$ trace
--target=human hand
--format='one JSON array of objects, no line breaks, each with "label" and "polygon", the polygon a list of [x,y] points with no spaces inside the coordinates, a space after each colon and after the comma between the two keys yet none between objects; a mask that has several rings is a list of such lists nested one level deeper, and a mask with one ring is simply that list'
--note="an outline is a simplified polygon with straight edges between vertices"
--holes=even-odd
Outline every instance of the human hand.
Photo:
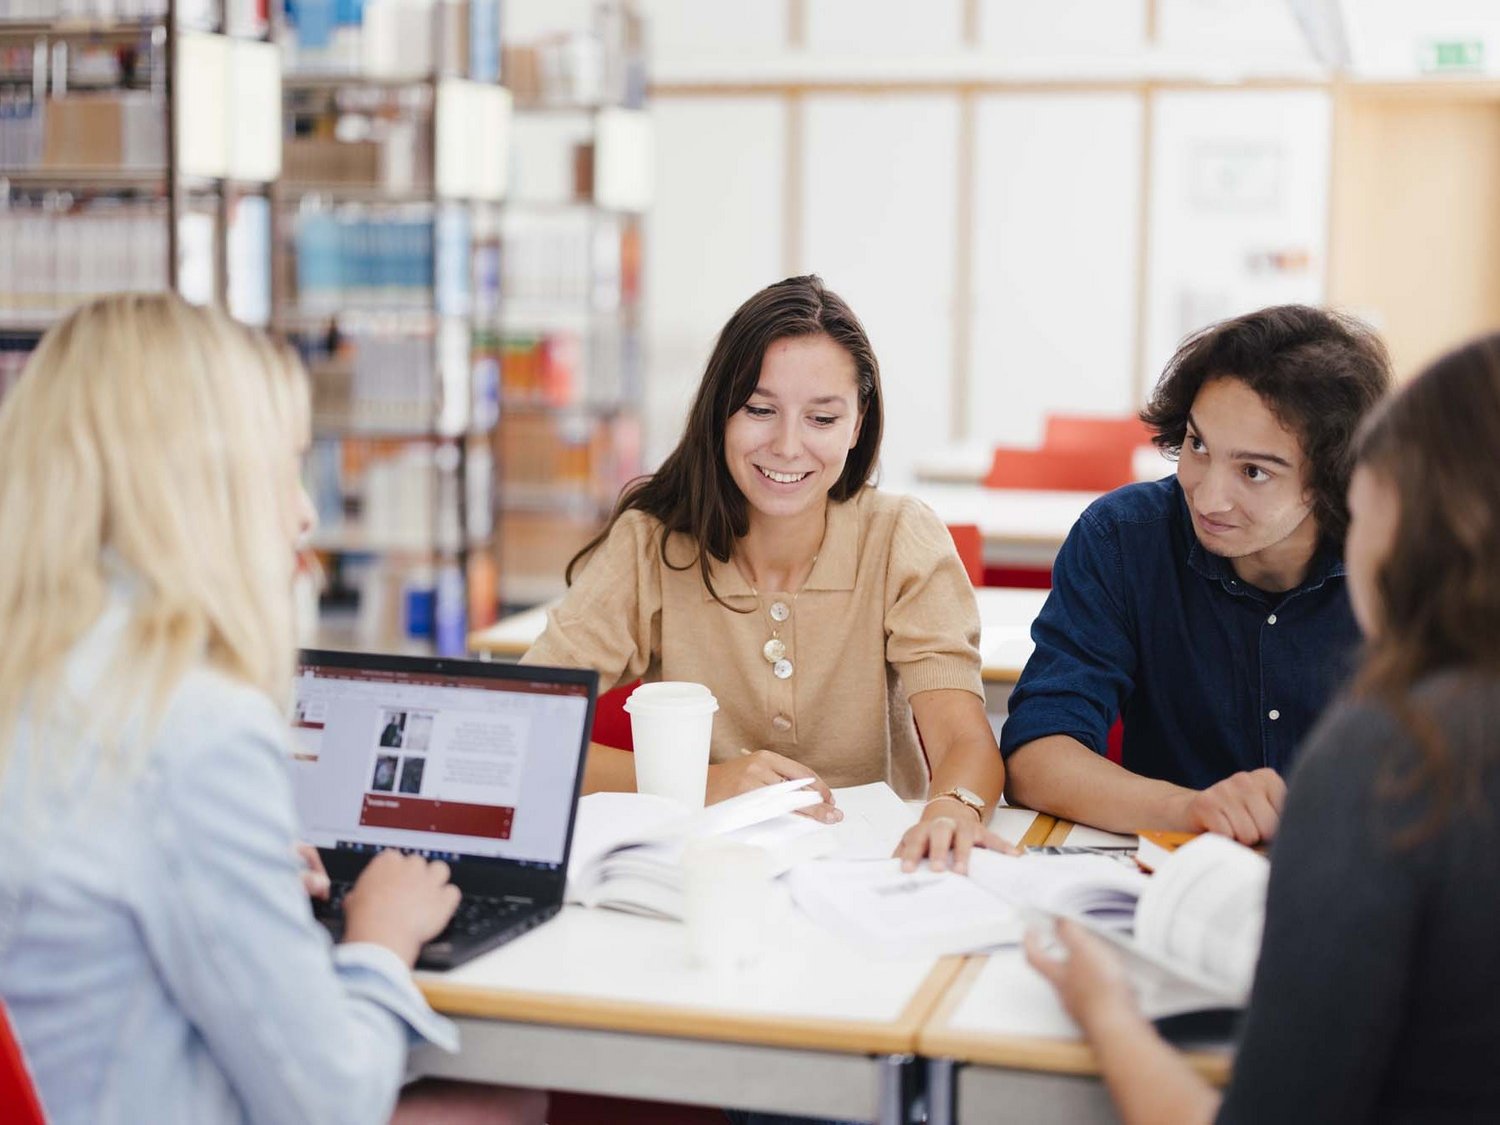
[{"label": "human hand", "polygon": [[409,965],[414,965],[421,945],[441,932],[454,913],[462,897],[458,888],[449,882],[449,866],[441,861],[429,861],[419,855],[407,855],[395,850],[384,850],[367,865],[344,900],[345,920],[344,940],[348,942],[369,942],[390,948]]},{"label": "human hand", "polygon": [[295,846],[295,851],[305,864],[301,876],[304,887],[309,896],[314,899],[326,900],[330,897],[331,885],[330,880],[317,848],[304,842],[298,842]]},{"label": "human hand", "polygon": [[823,802],[797,811],[825,823],[837,823],[843,819],[843,813],[836,808],[831,790],[811,769],[789,758],[768,750],[753,751],[742,750],[738,758],[709,767],[706,803],[713,804],[744,792],[794,778],[813,778],[808,788],[821,796]]},{"label": "human hand", "polygon": [[973,847],[982,847],[1012,855],[1019,853],[1016,847],[984,826],[973,808],[951,797],[935,798],[928,803],[919,822],[904,834],[893,855],[901,859],[903,872],[915,871],[924,857],[929,857],[932,870],[941,871],[950,866],[959,874],[967,874],[969,854]]},{"label": "human hand", "polygon": [[1286,794],[1286,783],[1274,769],[1262,768],[1252,771],[1236,773],[1207,789],[1189,794],[1185,804],[1184,816],[1189,831],[1207,831],[1226,836],[1243,844],[1251,845],[1272,839],[1276,833]]},{"label": "human hand", "polygon": [[1060,918],[1055,926],[1056,944],[1051,950],[1041,932],[1029,927],[1024,938],[1025,953],[1029,964],[1053,986],[1068,1013],[1090,1039],[1094,1039],[1103,1027],[1112,1023],[1144,1023],[1133,991],[1125,974],[1119,957],[1101,940],[1073,921]]}]

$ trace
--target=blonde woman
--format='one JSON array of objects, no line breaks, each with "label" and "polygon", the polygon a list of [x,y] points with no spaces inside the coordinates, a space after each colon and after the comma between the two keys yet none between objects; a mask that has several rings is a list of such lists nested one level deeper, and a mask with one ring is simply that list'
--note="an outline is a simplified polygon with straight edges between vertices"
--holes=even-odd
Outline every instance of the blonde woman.
[{"label": "blonde woman", "polygon": [[[373,862],[350,896],[347,941],[332,954],[309,909],[296,854],[283,713],[294,661],[291,587],[295,545],[312,521],[297,469],[309,426],[305,378],[266,342],[219,314],[166,295],[111,297],[80,308],[45,336],[0,412],[0,881],[0,989],[51,1121],[379,1122],[391,1114],[413,1037],[451,1046],[454,1029],[428,1009],[408,976],[418,946],[444,926],[459,900],[443,865],[389,853]],[[539,1102],[491,1100],[517,1119],[540,1116]]]}]

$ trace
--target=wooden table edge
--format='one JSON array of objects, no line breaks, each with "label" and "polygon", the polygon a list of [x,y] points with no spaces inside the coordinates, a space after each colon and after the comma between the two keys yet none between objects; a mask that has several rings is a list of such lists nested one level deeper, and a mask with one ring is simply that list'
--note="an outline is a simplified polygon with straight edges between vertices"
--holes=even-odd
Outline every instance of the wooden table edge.
[{"label": "wooden table edge", "polygon": [[[973,956],[965,963],[917,1037],[918,1053],[927,1056],[1016,1069],[1099,1077],[1101,1073],[1095,1052],[1085,1042],[1010,1034],[992,1034],[954,1029],[947,1025],[989,960],[986,956]],[[1227,1052],[1197,1051],[1183,1053],[1195,1071],[1218,1087],[1227,1084],[1231,1069],[1231,1058]],[[1072,822],[1039,815],[1022,842],[1030,846],[1045,840],[1048,844],[1061,843],[1073,826]]]},{"label": "wooden table edge", "polygon": [[918,1034],[964,964],[961,957],[943,957],[933,966],[896,1018],[890,1022],[742,1013],[630,1001],[541,993],[446,982],[435,978],[418,979],[418,986],[433,1009],[450,1017],[474,1017],[513,1022],[757,1045],[849,1053],[897,1054],[914,1052]]},{"label": "wooden table edge", "polygon": [[1020,847],[1035,847],[1044,845],[1055,830],[1057,822],[1055,818],[1047,814],[1038,813],[1031,825],[1018,842]]}]

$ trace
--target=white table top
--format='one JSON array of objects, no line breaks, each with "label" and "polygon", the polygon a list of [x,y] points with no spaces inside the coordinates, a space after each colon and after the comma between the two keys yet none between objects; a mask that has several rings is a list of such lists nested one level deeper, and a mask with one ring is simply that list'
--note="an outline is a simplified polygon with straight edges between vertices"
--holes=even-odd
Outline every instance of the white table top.
[{"label": "white table top", "polygon": [[[990,683],[1014,683],[1034,648],[1029,629],[1046,599],[1047,591],[1041,590],[984,587],[975,590],[981,618],[981,653],[983,678]],[[468,644],[471,651],[518,659],[530,646],[546,626],[546,607],[538,607],[506,618],[487,628],[470,633]]]},{"label": "white table top", "polygon": [[1048,566],[1078,518],[1101,493],[986,488],[981,484],[943,483],[929,482],[915,485],[909,492],[930,506],[945,524],[977,524],[984,542],[986,562],[1038,566]]},{"label": "white table top", "polygon": [[748,967],[715,971],[690,960],[684,924],[607,910],[570,905],[545,925],[448,973],[417,973],[418,982],[436,1009],[453,1014],[701,1038],[854,1051],[910,1051],[922,1019],[961,966],[957,958],[878,959],[810,922],[783,897],[764,955]]}]

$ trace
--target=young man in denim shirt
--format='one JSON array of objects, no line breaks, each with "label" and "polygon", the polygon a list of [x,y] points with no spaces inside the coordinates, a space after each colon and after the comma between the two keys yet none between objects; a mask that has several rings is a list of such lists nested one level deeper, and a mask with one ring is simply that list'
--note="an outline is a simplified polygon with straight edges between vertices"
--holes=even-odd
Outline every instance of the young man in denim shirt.
[{"label": "young man in denim shirt", "polygon": [[[1359,638],[1346,590],[1342,557],[1351,443],[1362,418],[1390,386],[1386,350],[1368,329],[1348,318],[1301,305],[1266,309],[1216,325],[1190,338],[1171,360],[1142,416],[1160,448],[1179,463],[1175,477],[1123,487],[1091,504],[1070,533],[1054,564],[1052,592],[1032,631],[1037,647],[1013,693],[1001,740],[1012,802],[1117,832],[1151,828],[1216,831],[1249,844],[1273,837],[1295,751],[1348,671]],[[1107,732],[1117,717],[1124,723],[1122,765],[1105,758]]]}]

